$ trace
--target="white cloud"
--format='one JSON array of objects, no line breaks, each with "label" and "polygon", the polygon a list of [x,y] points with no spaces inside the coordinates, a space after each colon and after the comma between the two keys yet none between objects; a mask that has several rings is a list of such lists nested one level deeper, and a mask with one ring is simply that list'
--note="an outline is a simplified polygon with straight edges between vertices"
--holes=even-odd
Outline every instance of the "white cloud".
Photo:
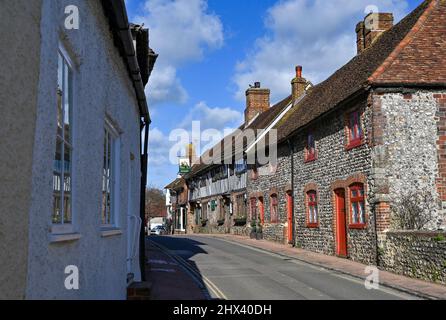
[{"label": "white cloud", "polygon": [[150,85],[147,92],[153,103],[164,102],[185,102],[187,98],[187,93],[177,76],[177,69],[183,65],[192,61],[198,61],[203,58],[206,49],[219,49],[223,44],[224,40],[222,23],[216,15],[208,11],[207,0],[147,0],[142,9],[133,19],[137,23],[143,23],[149,28],[150,36],[150,46],[158,53],[159,57],[150,81]]},{"label": "white cloud", "polygon": [[236,128],[240,126],[243,120],[243,115],[239,112],[230,108],[209,107],[206,103],[202,101],[195,105],[189,112],[186,116],[181,123],[179,127],[187,130],[191,130],[191,125],[193,121],[200,121],[201,130],[214,129],[222,132],[226,129]]},{"label": "white cloud", "polygon": [[265,22],[266,32],[264,36],[256,40],[254,48],[245,59],[237,64],[233,80],[238,88],[236,96],[241,101],[244,97],[244,93],[248,85],[256,81],[261,81],[263,86],[271,89],[272,100],[276,101],[291,93],[290,82],[294,75],[294,66],[299,64],[304,66],[304,76],[315,84],[322,81],[344,64],[356,54],[356,41],[355,26],[365,15],[365,9],[371,4],[376,6],[380,12],[393,12],[397,21],[405,15],[408,7],[407,0],[345,0],[330,1],[322,0],[288,0],[279,2],[268,10]]},{"label": "white cloud", "polygon": [[[215,143],[222,139],[227,132],[232,131],[240,126],[243,120],[243,115],[238,111],[228,108],[214,108],[210,107],[204,102],[200,102],[191,109],[177,128],[172,130],[172,133],[178,131],[175,129],[181,129],[186,138],[184,141],[179,139],[181,138],[175,134],[172,137],[173,141],[169,140],[171,132],[167,133],[163,133],[159,128],[155,127],[149,131],[149,149],[150,151],[149,164],[152,169],[164,168],[169,165],[174,165],[175,163],[170,157],[170,153],[172,149],[183,153],[184,149],[176,150],[173,146],[185,147],[192,139],[192,121],[200,121],[200,131],[193,134],[200,134],[201,141],[194,141],[197,152],[201,153],[208,145],[208,141],[215,141]],[[214,134],[211,140],[207,140],[205,133],[207,129],[213,129],[210,133]]]},{"label": "white cloud", "polygon": [[149,84],[146,88],[146,95],[149,96],[151,106],[164,102],[169,102],[184,103],[188,100],[188,95],[186,91],[177,77],[175,68],[171,66],[167,66],[159,65],[156,71],[152,73]]},{"label": "white cloud", "polygon": [[162,131],[157,128],[154,128],[149,130],[149,165],[152,167],[160,167],[169,164],[169,151],[173,144],[169,139],[168,135],[165,135]]}]

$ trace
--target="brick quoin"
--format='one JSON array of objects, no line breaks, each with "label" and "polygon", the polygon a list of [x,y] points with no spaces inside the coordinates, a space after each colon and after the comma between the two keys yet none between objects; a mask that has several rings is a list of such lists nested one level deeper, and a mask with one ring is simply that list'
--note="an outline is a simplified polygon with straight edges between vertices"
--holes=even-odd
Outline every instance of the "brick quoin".
[{"label": "brick quoin", "polygon": [[376,219],[376,226],[377,232],[383,232],[389,229],[390,227],[390,204],[386,202],[381,202],[376,205],[375,209]]}]

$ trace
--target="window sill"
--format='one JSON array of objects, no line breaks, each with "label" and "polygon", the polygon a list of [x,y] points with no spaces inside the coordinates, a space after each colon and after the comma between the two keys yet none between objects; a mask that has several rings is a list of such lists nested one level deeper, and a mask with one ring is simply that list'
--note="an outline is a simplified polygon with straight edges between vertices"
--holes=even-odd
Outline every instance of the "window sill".
[{"label": "window sill", "polygon": [[319,224],[317,223],[307,223],[307,228],[309,228],[314,229],[319,228]]},{"label": "window sill", "polygon": [[110,237],[119,236],[123,234],[122,230],[117,228],[105,228],[101,229],[101,236],[102,238],[106,238]]},{"label": "window sill", "polygon": [[350,224],[349,227],[349,229],[365,229],[367,228],[367,224]]},{"label": "window sill", "polygon": [[345,148],[346,151],[348,151],[361,146],[365,143],[364,142],[362,138],[360,139],[351,141]]},{"label": "window sill", "polygon": [[317,157],[315,156],[311,156],[307,157],[305,160],[304,158],[304,163],[311,163],[316,161],[317,159]]},{"label": "window sill", "polygon": [[77,233],[67,233],[65,234],[50,234],[50,243],[58,243],[71,242],[79,240],[81,238],[81,234]]}]

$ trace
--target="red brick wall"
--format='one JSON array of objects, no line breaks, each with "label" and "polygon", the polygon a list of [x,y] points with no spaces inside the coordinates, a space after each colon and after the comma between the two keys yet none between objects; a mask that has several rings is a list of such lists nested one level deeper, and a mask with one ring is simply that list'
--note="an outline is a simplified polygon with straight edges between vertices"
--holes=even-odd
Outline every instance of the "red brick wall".
[{"label": "red brick wall", "polygon": [[386,202],[381,202],[377,204],[376,204],[375,208],[376,220],[376,224],[377,232],[384,232],[384,231],[389,229],[390,227],[390,204]]},{"label": "red brick wall", "polygon": [[258,113],[261,113],[269,109],[270,105],[270,90],[268,89],[251,88],[246,91],[246,100],[245,119],[245,123],[249,123]]},{"label": "red brick wall", "polygon": [[435,94],[434,97],[437,101],[438,105],[437,119],[438,137],[437,144],[438,160],[438,164],[439,174],[436,180],[437,188],[439,196],[442,201],[446,201],[446,94]]}]

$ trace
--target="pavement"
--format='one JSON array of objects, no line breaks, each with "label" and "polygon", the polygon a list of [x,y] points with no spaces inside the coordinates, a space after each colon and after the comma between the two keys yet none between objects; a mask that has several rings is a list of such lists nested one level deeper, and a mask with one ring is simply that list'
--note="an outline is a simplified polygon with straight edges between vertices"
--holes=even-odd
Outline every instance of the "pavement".
[{"label": "pavement", "polygon": [[[368,290],[364,284],[366,266],[349,260],[314,253],[263,240],[254,240],[244,237],[229,235],[188,235],[177,236],[149,237],[149,242],[158,254],[166,254],[162,258],[178,264],[177,274],[169,273],[173,292],[168,292],[163,295],[155,295],[154,300],[166,297],[194,300],[191,292],[201,293],[203,299],[248,300],[327,300],[331,299],[352,300],[392,300],[429,298],[446,299],[446,287],[396,275],[383,271],[379,272],[380,287]],[[166,291],[155,287],[165,286],[164,274],[153,287],[153,292]],[[188,276],[194,280],[180,285],[173,280],[179,281]],[[149,256],[152,263],[151,268],[156,270],[158,265],[153,263],[155,259],[152,252]],[[186,293],[187,297],[182,296]]]}]

